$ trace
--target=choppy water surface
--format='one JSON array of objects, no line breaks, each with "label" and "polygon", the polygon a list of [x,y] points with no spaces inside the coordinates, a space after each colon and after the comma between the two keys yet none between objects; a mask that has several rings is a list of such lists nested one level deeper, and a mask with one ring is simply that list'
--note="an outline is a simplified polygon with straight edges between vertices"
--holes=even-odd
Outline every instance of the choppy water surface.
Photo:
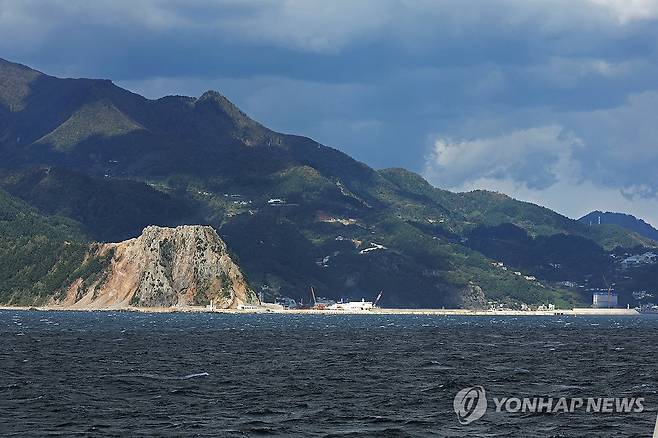
[{"label": "choppy water surface", "polygon": [[[503,437],[625,437],[652,436],[658,405],[658,317],[605,318],[601,317],[475,317],[356,315],[271,315],[94,313],[0,311],[0,436],[96,435],[101,436],[241,436],[270,435],[312,437],[393,436]],[[646,397],[646,412],[631,414],[513,414],[489,412],[481,419],[467,426],[460,425],[453,410],[453,398],[462,387],[482,384],[489,394],[512,397]]]}]

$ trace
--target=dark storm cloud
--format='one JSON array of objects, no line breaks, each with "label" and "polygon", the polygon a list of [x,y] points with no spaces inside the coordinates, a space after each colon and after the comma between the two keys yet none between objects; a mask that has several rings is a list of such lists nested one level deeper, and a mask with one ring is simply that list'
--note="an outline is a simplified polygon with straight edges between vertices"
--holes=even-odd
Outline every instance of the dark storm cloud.
[{"label": "dark storm cloud", "polygon": [[[62,76],[108,77],[151,98],[173,93],[197,95],[211,87],[222,91],[254,117],[277,129],[308,135],[343,150],[376,167],[403,166],[424,172],[435,184],[451,188],[494,187],[575,215],[589,208],[630,210],[658,223],[655,132],[658,103],[658,3],[651,0],[561,0],[529,2],[525,0],[430,0],[284,1],[156,1],[0,0],[0,56]],[[599,203],[592,205],[577,201],[583,198]]]}]

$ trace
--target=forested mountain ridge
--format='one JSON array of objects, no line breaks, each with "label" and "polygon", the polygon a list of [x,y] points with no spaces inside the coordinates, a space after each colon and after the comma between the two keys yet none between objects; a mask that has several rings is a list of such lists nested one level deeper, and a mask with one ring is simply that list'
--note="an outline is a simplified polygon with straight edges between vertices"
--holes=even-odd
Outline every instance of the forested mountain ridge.
[{"label": "forested mountain ridge", "polygon": [[[211,90],[198,98],[178,96],[149,100],[121,88],[106,80],[59,79],[7,61],[0,61],[0,186],[42,215],[68,217],[76,222],[81,234],[98,241],[117,241],[138,236],[146,225],[204,224],[216,228],[254,288],[270,299],[280,296],[307,299],[308,286],[314,285],[320,294],[336,299],[369,297],[385,289],[383,305],[403,307],[484,306],[488,300],[531,303],[554,302],[565,305],[588,302],[590,296],[583,290],[566,290],[560,283],[573,281],[597,288],[604,272],[612,279],[619,268],[609,252],[618,247],[637,248],[655,245],[648,239],[613,225],[594,229],[544,208],[490,192],[453,193],[433,187],[417,174],[398,168],[377,171],[339,151],[303,137],[276,133],[251,119],[223,96]],[[502,260],[510,269],[500,269]]]}]

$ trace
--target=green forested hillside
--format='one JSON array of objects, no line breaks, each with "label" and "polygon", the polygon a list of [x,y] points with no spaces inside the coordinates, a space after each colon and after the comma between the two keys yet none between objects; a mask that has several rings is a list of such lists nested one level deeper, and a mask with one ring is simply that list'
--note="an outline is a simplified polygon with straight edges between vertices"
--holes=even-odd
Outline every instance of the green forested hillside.
[{"label": "green forested hillside", "polygon": [[142,182],[117,179],[93,178],[83,173],[59,168],[40,167],[14,171],[0,171],[0,186],[15,196],[35,207],[43,214],[70,218],[80,223],[85,233],[95,240],[102,241],[119,241],[138,236],[147,225],[174,226],[185,223],[193,223],[199,220],[199,208],[197,204],[157,190]]},{"label": "green forested hillside", "polygon": [[71,282],[70,277],[81,265],[89,246],[79,230],[79,225],[67,219],[59,217],[45,217],[40,215],[31,207],[0,190],[0,302],[18,305],[40,304],[47,300],[56,292]]},{"label": "green forested hillside", "polygon": [[[308,300],[308,288],[313,284],[321,295],[333,298],[369,298],[384,289],[383,305],[405,307],[484,306],[487,300],[534,303],[587,303],[592,297],[586,290],[604,270],[613,278],[624,276],[610,260],[610,251],[618,247],[653,247],[656,243],[619,227],[592,228],[542,207],[490,192],[453,193],[435,188],[418,175],[400,168],[376,171],[341,152],[307,138],[273,132],[247,116],[219,93],[210,91],[197,98],[176,95],[150,101],[104,80],[58,79],[0,59],[0,186],[25,202],[42,216],[62,215],[78,222],[81,230],[95,240],[114,241],[137,236],[145,225],[209,224],[217,228],[255,288],[269,300],[281,295]],[[35,273],[12,276],[47,293],[36,279],[58,263],[48,258]],[[564,290],[558,282],[591,281],[576,292]],[[21,239],[43,239],[54,249],[59,241],[39,235]],[[15,238],[4,243],[6,258],[17,245]],[[37,250],[31,252],[13,266],[27,266]],[[494,261],[509,264],[509,270],[502,270]],[[553,271],[545,269],[547,263],[561,266]]]},{"label": "green forested hillside", "polygon": [[464,193],[455,193],[434,188],[418,175],[403,169],[385,169],[380,172],[385,178],[405,190],[419,197],[417,204],[435,204],[446,213],[444,219],[453,231],[460,233],[467,232],[478,227],[492,227],[504,224],[512,224],[527,231],[532,236],[549,236],[557,233],[581,236],[594,241],[605,249],[613,249],[618,246],[627,247],[638,245],[654,246],[655,242],[638,234],[613,225],[593,228],[535,204],[519,201],[502,194],[483,190]]}]

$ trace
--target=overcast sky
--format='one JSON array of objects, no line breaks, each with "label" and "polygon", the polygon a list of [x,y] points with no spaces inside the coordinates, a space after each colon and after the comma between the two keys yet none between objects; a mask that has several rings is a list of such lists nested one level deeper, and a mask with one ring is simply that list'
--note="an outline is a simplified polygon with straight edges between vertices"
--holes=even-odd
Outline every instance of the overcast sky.
[{"label": "overcast sky", "polygon": [[658,0],[356,0],[310,1],[284,0],[154,1],[0,0],[0,56],[58,76],[106,78],[152,99],[170,94],[198,95],[211,88],[221,92],[256,119],[276,130],[305,135],[344,151],[376,168],[399,166],[419,172],[436,186],[454,190],[491,189],[547,206],[575,218],[595,209],[630,212],[658,224]]}]

